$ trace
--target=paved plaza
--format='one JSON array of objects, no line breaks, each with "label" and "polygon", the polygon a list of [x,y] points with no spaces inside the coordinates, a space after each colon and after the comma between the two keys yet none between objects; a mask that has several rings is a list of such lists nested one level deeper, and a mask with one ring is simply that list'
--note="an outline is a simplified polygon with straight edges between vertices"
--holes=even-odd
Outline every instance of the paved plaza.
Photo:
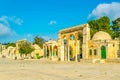
[{"label": "paved plaza", "polygon": [[0,59],[0,80],[120,80],[120,63],[98,63],[92,64],[94,63],[89,63],[71,62],[57,62],[49,61],[44,59],[38,60],[16,60]]}]

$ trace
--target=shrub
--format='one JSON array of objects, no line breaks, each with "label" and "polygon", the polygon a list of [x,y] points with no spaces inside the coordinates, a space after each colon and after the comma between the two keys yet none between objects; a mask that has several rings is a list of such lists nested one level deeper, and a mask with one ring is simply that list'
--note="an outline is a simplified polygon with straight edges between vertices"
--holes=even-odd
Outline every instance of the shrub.
[{"label": "shrub", "polygon": [[37,60],[38,59],[42,58],[41,57],[38,52],[36,55]]}]

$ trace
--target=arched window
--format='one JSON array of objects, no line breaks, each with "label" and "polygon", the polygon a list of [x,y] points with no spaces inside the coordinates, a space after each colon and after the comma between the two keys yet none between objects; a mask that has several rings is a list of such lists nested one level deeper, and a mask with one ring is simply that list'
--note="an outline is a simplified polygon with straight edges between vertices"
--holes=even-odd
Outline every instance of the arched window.
[{"label": "arched window", "polygon": [[74,40],[75,39],[74,35],[71,35],[70,38],[70,40]]},{"label": "arched window", "polygon": [[94,55],[97,55],[97,51],[98,50],[94,49]]},{"label": "arched window", "polygon": [[90,53],[88,54],[92,55],[92,49],[90,49]]},{"label": "arched window", "polygon": [[56,45],[55,44],[53,51],[54,49],[53,54],[54,56],[58,56],[58,49]]}]

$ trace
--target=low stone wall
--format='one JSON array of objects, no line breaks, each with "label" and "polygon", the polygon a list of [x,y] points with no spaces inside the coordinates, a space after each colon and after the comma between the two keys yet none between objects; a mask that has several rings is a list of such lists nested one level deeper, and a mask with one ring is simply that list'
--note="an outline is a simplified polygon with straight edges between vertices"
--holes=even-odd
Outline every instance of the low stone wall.
[{"label": "low stone wall", "polygon": [[120,58],[116,59],[108,59],[107,58],[106,63],[120,63]]}]

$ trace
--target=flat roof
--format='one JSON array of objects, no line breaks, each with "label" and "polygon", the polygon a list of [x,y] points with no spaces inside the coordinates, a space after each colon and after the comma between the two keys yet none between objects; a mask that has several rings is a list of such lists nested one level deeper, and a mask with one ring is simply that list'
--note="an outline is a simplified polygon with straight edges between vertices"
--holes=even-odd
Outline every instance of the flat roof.
[{"label": "flat roof", "polygon": [[82,28],[86,26],[84,25],[87,25],[87,23],[85,24],[79,25],[68,28],[63,29],[58,32],[60,33],[64,33],[71,32],[79,30],[80,30],[84,29]]}]

